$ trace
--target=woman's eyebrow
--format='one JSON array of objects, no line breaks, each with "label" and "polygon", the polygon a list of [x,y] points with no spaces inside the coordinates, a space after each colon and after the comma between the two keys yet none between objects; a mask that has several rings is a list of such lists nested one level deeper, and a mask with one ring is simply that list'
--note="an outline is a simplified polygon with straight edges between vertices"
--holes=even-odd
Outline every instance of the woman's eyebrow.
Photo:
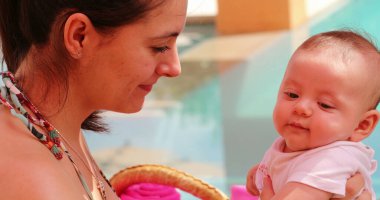
[{"label": "woman's eyebrow", "polygon": [[167,32],[169,33],[164,33],[164,34],[157,36],[151,38],[153,39],[161,39],[173,37],[178,37],[180,33],[181,32]]}]

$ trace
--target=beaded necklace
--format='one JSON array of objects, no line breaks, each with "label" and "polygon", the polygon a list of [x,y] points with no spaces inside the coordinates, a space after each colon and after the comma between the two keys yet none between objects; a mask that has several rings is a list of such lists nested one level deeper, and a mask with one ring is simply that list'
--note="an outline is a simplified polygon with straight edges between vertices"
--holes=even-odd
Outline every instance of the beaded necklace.
[{"label": "beaded necklace", "polygon": [[[0,101],[11,110],[11,114],[22,120],[32,133],[36,137],[51,151],[58,160],[62,159],[62,153],[59,148],[61,143],[58,132],[49,122],[45,120],[37,109],[26,97],[15,85],[15,79],[13,75],[9,72],[1,72],[3,82],[6,87],[1,87],[1,92]],[[48,135],[45,135],[36,130],[32,124],[39,126],[45,129],[48,133]],[[30,115],[24,108],[22,105],[26,106],[33,112],[34,116]],[[15,109],[7,100],[9,94],[10,99],[14,104],[16,108],[20,113],[18,113]]]},{"label": "beaded necklace", "polygon": [[[14,77],[12,73],[8,72],[0,72],[1,77],[5,87],[0,87],[0,103],[6,106],[10,111],[12,115],[20,119],[26,126],[34,136],[52,152],[56,159],[60,160],[63,158],[61,149],[66,154],[73,166],[88,196],[90,200],[94,200],[91,192],[82,174],[72,158],[71,154],[69,152],[62,141],[61,143],[60,136],[70,146],[68,142],[65,139],[54,126],[44,119],[42,115],[38,110],[20,90],[16,86],[16,82]],[[75,150],[74,148],[70,147],[83,163],[95,179],[97,182],[97,188],[99,191],[103,200],[107,199],[104,185],[86,164],[85,162]],[[45,130],[49,134],[44,134],[38,131],[33,125],[39,126]],[[25,106],[30,109],[33,115],[29,114],[23,106]],[[100,169],[98,169],[103,178],[107,180],[106,178]],[[93,158],[91,160],[94,166]],[[11,103],[8,102],[13,102],[13,106]],[[108,181],[106,182],[111,186]]]}]

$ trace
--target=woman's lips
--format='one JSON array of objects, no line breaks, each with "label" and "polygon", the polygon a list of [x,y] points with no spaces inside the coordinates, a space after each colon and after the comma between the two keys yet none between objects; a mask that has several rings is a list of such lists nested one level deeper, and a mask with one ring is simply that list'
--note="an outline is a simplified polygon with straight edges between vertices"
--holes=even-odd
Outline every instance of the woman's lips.
[{"label": "woman's lips", "polygon": [[153,86],[154,85],[140,85],[139,87],[148,92],[150,92],[152,90]]}]

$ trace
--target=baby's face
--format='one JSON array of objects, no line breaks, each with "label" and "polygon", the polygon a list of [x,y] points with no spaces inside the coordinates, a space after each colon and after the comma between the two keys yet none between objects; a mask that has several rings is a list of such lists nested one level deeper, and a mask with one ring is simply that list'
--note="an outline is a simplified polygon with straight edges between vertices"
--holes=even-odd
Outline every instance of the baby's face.
[{"label": "baby's face", "polygon": [[278,94],[278,97],[273,116],[275,126],[280,135],[286,140],[286,152],[305,150],[325,145],[340,140],[348,140],[358,125],[363,114],[366,110],[365,103],[365,84],[366,76],[361,67],[366,64],[364,58],[358,54],[350,55],[351,59],[347,62],[338,57],[333,57],[337,52],[331,51],[312,50],[314,51],[299,50],[293,56],[290,61]]}]

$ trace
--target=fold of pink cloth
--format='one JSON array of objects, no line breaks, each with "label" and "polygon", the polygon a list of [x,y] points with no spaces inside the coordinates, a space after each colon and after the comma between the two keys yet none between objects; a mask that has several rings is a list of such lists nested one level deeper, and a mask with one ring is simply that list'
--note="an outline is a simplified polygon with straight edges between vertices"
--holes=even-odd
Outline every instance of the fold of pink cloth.
[{"label": "fold of pink cloth", "polygon": [[253,196],[246,191],[246,189],[245,185],[232,185],[231,190],[231,200],[257,200],[260,198],[256,196]]},{"label": "fold of pink cloth", "polygon": [[140,184],[136,184],[129,187],[125,189],[123,193],[120,196],[121,200],[174,200],[180,200],[180,193],[174,188],[173,187],[156,184],[148,183],[142,183]]}]

